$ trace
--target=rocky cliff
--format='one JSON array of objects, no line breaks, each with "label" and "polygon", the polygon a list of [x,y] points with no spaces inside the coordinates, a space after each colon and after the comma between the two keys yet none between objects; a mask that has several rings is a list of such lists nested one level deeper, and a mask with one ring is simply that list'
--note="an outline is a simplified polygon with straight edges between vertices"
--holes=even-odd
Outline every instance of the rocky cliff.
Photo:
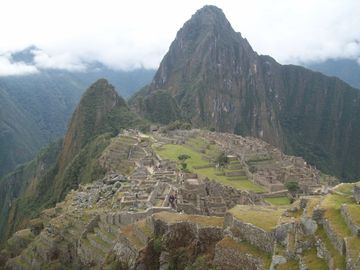
[{"label": "rocky cliff", "polygon": [[[309,162],[326,171],[346,179],[353,179],[360,176],[360,146],[357,138],[360,138],[360,92],[338,79],[317,73],[298,66],[281,65],[269,56],[258,55],[251,47],[247,40],[239,33],[235,32],[221,10],[213,6],[205,6],[194,14],[178,32],[162,62],[151,84],[132,100],[133,107],[144,116],[155,114],[153,110],[159,110],[174,103],[180,108],[181,118],[191,122],[194,126],[212,128],[217,130],[259,137],[289,153],[303,156]],[[156,96],[160,90],[167,91],[172,98],[163,99],[163,106],[158,106]],[[153,105],[141,106],[142,103],[152,103]]]}]

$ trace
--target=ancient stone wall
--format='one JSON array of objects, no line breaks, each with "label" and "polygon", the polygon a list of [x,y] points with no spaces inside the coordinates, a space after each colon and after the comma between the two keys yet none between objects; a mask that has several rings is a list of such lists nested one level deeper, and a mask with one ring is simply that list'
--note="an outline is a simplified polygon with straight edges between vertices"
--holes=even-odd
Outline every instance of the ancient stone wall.
[{"label": "ancient stone wall", "polygon": [[345,220],[345,221],[352,232],[354,236],[360,236],[360,227],[356,224],[353,221],[350,214],[349,215],[348,209],[346,205],[342,205],[340,209],[342,217],[343,216]]},{"label": "ancient stone wall", "polygon": [[239,249],[234,248],[230,246],[223,245],[220,243],[218,243],[215,248],[215,254],[213,262],[214,266],[224,270],[242,269],[245,270],[264,270],[266,269],[263,265],[262,261],[259,258],[248,253],[243,252]]},{"label": "ancient stone wall", "polygon": [[333,258],[323,242],[320,238],[317,238],[316,240],[317,256],[320,258],[324,259],[329,267],[330,270],[335,270],[335,263]]},{"label": "ancient stone wall", "polygon": [[359,204],[360,202],[360,186],[354,185],[353,190],[354,197],[355,201]]},{"label": "ancient stone wall", "polygon": [[271,253],[273,253],[274,249],[275,240],[275,232],[273,231],[268,232],[252,224],[242,222],[242,221],[238,220],[230,214],[228,212],[225,216],[224,225],[226,227],[230,227],[231,232],[234,236],[244,240],[264,251]]},{"label": "ancient stone wall", "polygon": [[339,254],[345,255],[346,253],[346,249],[344,239],[337,235],[335,231],[327,219],[324,219],[323,222],[323,226],[327,235],[336,249],[341,253]]}]

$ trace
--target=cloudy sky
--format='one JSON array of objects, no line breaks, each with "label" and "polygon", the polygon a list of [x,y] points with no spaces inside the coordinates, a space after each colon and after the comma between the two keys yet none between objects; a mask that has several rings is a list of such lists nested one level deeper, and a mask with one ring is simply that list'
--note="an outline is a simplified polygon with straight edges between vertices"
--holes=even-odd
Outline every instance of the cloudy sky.
[{"label": "cloudy sky", "polygon": [[[114,69],[133,69],[139,67],[156,68],[167,50],[177,31],[196,10],[207,4],[214,4],[222,9],[235,30],[248,39],[254,49],[260,54],[269,54],[282,63],[300,63],[324,60],[328,58],[345,58],[360,59],[360,0],[272,0],[204,1],[198,0],[166,1],[154,0],[150,1],[87,0],[0,0],[0,75],[7,75],[37,72],[43,68],[55,68],[71,70],[85,70],[88,63],[99,61]],[[12,61],[11,53],[25,48],[33,44],[42,50],[35,52],[35,64],[31,65]]]}]

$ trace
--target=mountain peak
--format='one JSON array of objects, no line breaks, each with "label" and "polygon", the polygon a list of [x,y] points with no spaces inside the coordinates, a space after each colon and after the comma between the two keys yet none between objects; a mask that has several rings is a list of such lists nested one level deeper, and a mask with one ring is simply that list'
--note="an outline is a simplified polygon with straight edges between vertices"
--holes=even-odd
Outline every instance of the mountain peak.
[{"label": "mountain peak", "polygon": [[206,31],[218,29],[224,30],[225,29],[229,31],[234,31],[231,26],[225,15],[221,9],[215,6],[207,5],[197,11],[184,25],[184,26],[179,32],[189,31],[194,32],[194,30],[202,30]]},{"label": "mountain peak", "polygon": [[[152,83],[149,88],[152,91],[158,89],[165,89],[170,90],[172,94],[181,96],[180,94],[196,77],[200,79],[211,68],[213,73],[223,73],[223,70],[231,63],[237,67],[233,68],[240,70],[240,65],[247,65],[243,70],[248,70],[248,66],[252,64],[255,53],[246,39],[243,39],[239,33],[235,32],[230,23],[221,9],[215,6],[207,5],[197,11],[183,26],[178,32],[175,39],[171,45],[168,52],[162,61]],[[183,74],[177,74],[183,72]]]},{"label": "mountain peak", "polygon": [[226,21],[227,21],[226,17],[222,10],[222,9],[212,5],[205,5],[205,6],[198,10],[192,17],[193,18],[201,18],[205,20],[207,20],[207,22]]},{"label": "mountain peak", "polygon": [[83,95],[73,115],[67,132],[65,136],[63,150],[61,160],[61,164],[66,164],[66,161],[71,160],[80,149],[85,145],[94,137],[99,134],[108,132],[115,133],[119,131],[116,125],[118,123],[113,123],[114,119],[119,119],[119,112],[128,111],[127,105],[124,99],[119,96],[112,85],[105,79],[99,79],[88,88]]},{"label": "mountain peak", "polygon": [[91,85],[91,88],[106,88],[111,87],[109,88],[114,88],[106,79],[102,78],[99,79],[94,83]]}]

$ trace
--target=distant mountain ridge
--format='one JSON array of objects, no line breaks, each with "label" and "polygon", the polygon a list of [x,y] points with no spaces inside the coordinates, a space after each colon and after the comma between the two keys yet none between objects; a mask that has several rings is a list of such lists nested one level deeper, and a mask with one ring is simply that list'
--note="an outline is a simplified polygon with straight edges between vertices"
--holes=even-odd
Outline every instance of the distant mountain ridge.
[{"label": "distant mountain ridge", "polygon": [[156,110],[160,110],[160,106],[151,106],[160,102],[155,96],[160,91],[168,93],[171,97],[163,100],[162,107],[178,107],[181,112],[180,118],[190,122],[196,127],[214,128],[218,131],[233,132],[237,134],[259,137],[291,154],[303,156],[307,161],[325,171],[347,180],[360,178],[360,92],[337,78],[331,77],[295,65],[281,65],[269,56],[258,55],[240,33],[235,32],[221,10],[214,6],[205,6],[194,14],[178,32],[162,62],[151,84],[131,100],[134,110],[151,120],[148,115],[156,115]]},{"label": "distant mountain ridge", "polygon": [[335,76],[343,80],[352,86],[356,88],[360,89],[360,63],[354,59],[328,59],[322,62],[317,62],[305,64],[305,66],[315,71],[321,72],[329,76]]},{"label": "distant mountain ridge", "polygon": [[[140,69],[131,71],[114,71],[98,63],[92,65],[86,72],[71,72],[63,70],[49,69],[42,69],[39,73],[19,76],[0,76],[0,104],[0,177],[11,171],[18,165],[33,158],[41,147],[62,137],[66,130],[70,117],[84,90],[95,81],[100,78],[107,78],[123,96],[127,97],[151,81],[155,70]],[[38,48],[32,47],[12,55],[14,62],[33,63],[33,57],[31,51]]]}]

